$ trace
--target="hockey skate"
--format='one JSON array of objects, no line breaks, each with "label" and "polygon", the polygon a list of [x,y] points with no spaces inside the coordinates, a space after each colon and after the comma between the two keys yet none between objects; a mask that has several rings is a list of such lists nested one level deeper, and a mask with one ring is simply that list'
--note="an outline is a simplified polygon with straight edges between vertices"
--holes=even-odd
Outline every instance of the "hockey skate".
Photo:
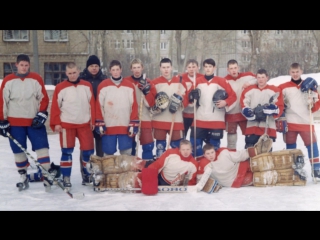
[{"label": "hockey skate", "polygon": [[85,175],[83,176],[82,185],[89,186],[93,184],[92,177],[91,175]]},{"label": "hockey skate", "polygon": [[72,186],[71,182],[70,181],[70,177],[66,176],[64,176],[63,179],[63,184],[64,188],[68,191],[70,191],[70,190]]},{"label": "hockey skate", "polygon": [[20,181],[16,184],[16,188],[17,187],[19,191],[25,190],[29,188],[29,180],[27,176],[27,173],[25,169],[21,169],[23,170],[18,170],[18,171],[20,175]]}]

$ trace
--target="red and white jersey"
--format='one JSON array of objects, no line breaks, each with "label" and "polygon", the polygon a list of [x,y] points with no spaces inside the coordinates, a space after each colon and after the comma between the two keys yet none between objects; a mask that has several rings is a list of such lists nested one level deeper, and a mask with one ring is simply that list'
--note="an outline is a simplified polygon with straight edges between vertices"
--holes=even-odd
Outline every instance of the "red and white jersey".
[{"label": "red and white jersey", "polygon": [[158,172],[167,183],[170,184],[175,180],[178,174],[182,175],[185,174],[191,174],[190,181],[189,179],[188,185],[196,185],[196,179],[198,166],[198,162],[194,159],[192,155],[186,158],[181,155],[178,148],[172,148],[174,149],[169,149],[164,152],[157,160],[148,166],[148,168],[153,168],[158,170]]},{"label": "red and white jersey", "polygon": [[[175,76],[170,80],[168,80],[162,76],[151,81],[155,87],[157,93],[161,92],[165,92],[170,99],[175,92],[184,98],[182,102],[183,106],[180,107],[175,114],[175,118],[174,123],[173,130],[184,130],[182,110],[188,105],[188,93],[186,83],[182,80],[180,84],[180,76]],[[159,129],[170,130],[171,127],[172,117],[173,114],[169,112],[169,106],[164,111],[158,114],[153,116],[152,121],[152,127]]]},{"label": "red and white jersey", "polygon": [[242,115],[241,110],[240,103],[240,99],[243,88],[242,88],[245,83],[249,83],[250,85],[257,84],[257,80],[255,75],[251,72],[244,72],[238,74],[238,77],[234,78],[229,74],[224,78],[229,82],[229,83],[234,91],[235,91],[237,98],[237,100],[234,108],[227,112],[225,116],[226,122],[233,122],[246,121],[246,118]]},{"label": "red and white jersey", "polygon": [[[285,110],[285,114],[287,122],[288,127],[288,131],[310,131],[310,112],[308,102],[307,104],[308,93],[303,93],[300,88],[301,83],[299,86],[293,82],[289,81],[279,85],[278,87],[280,88],[283,95],[285,106],[286,104]],[[312,110],[311,108],[312,113],[318,111],[320,107],[320,101],[318,100],[313,105]],[[319,94],[317,91],[313,91],[312,96],[314,99],[319,99]],[[314,132],[314,126],[312,126],[313,130]],[[313,117],[312,119],[312,125],[313,123]]]},{"label": "red and white jersey", "polygon": [[[196,126],[201,128],[216,129],[225,129],[226,126],[225,121],[225,113],[230,111],[231,109],[235,107],[236,101],[237,99],[236,94],[233,90],[231,86],[226,79],[216,76],[209,80],[210,81],[206,80],[205,76],[202,76],[196,79],[196,88],[200,88],[201,94],[199,101],[200,106],[197,108],[196,113],[197,117],[196,122]],[[215,92],[219,89],[225,90],[229,97],[226,100],[227,104],[224,108],[218,109],[220,108],[215,107],[212,99]],[[194,121],[191,125],[194,126]]]},{"label": "red and white jersey", "polygon": [[211,168],[212,170],[210,177],[215,179],[223,186],[228,187],[232,187],[232,185],[238,181],[237,177],[239,176],[238,171],[246,171],[246,169],[242,169],[240,163],[246,161],[249,157],[247,149],[240,150],[235,152],[234,151],[230,151],[226,148],[219,148],[216,152],[216,157],[214,161],[210,161],[203,156],[199,161],[197,176],[199,180],[206,169],[207,168]]},{"label": "red and white jersey", "polygon": [[[260,105],[268,104],[270,99],[274,94],[279,93],[279,95],[275,101],[275,105],[277,105],[279,109],[279,114],[275,115],[269,116],[268,120],[268,124],[267,133],[270,137],[277,137],[275,119],[280,117],[283,111],[284,106],[283,101],[283,96],[279,88],[273,85],[267,85],[261,89],[256,85],[252,85],[243,90],[242,94],[240,99],[241,109],[248,107],[253,109]],[[258,121],[252,120],[254,121],[247,121],[247,125],[245,135],[255,134],[256,135],[260,135],[264,134],[266,125],[266,121]]]},{"label": "red and white jersey", "polygon": [[[182,73],[182,78],[184,82],[185,82],[187,87],[187,91],[189,92],[194,89],[194,83],[195,79],[190,78],[188,74],[189,73],[184,73],[183,75]],[[194,118],[194,104],[192,103],[193,104],[189,104],[184,108],[183,113],[183,117],[188,118]],[[197,73],[195,77],[197,78],[203,76],[203,74],[199,73]],[[189,98],[189,96],[185,96],[188,98]]]},{"label": "red and white jersey", "polygon": [[123,134],[127,134],[129,124],[131,120],[138,120],[138,106],[136,98],[135,87],[130,81],[123,79],[118,86],[109,78],[102,81],[99,85],[97,90],[96,109],[96,119],[104,120],[106,128],[106,134],[109,135]]},{"label": "red and white jersey", "polygon": [[54,131],[56,125],[60,125],[64,128],[77,128],[88,125],[95,125],[95,102],[92,85],[87,81],[81,80],[77,83],[72,83],[66,80],[56,85],[53,95],[51,108],[50,115],[50,128]]},{"label": "red and white jersey", "polygon": [[49,98],[46,90],[44,84],[43,80],[40,75],[34,72],[30,72],[26,77],[19,77],[14,74],[10,74],[6,76],[3,80],[1,85],[0,98],[0,120],[8,120],[11,126],[31,126],[33,119],[39,111],[46,111],[48,107],[49,103]]},{"label": "red and white jersey", "polygon": [[141,96],[143,100],[142,103],[141,115],[141,119],[139,119],[141,122],[141,128],[152,128],[152,125],[150,113],[148,108],[152,107],[154,105],[155,101],[156,90],[153,84],[150,79],[146,79],[147,81],[150,85],[150,92],[145,96],[142,92],[138,87],[139,82],[133,79],[132,76],[128,76],[123,79],[125,79],[133,83],[135,87],[136,99],[137,101],[139,114],[140,114],[140,110]]}]

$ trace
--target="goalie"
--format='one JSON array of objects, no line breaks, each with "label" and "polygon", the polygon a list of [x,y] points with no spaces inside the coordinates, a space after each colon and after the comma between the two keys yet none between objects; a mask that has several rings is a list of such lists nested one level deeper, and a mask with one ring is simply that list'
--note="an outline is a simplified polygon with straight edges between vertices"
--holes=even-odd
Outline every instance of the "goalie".
[{"label": "goalie", "polygon": [[204,145],[203,150],[204,156],[200,159],[198,168],[197,177],[197,187],[198,191],[202,190],[208,179],[213,179],[217,181],[221,186],[226,187],[230,187],[237,188],[245,186],[251,186],[253,183],[253,173],[250,168],[250,163],[249,158],[260,154],[265,153],[270,151],[272,147],[272,139],[266,135],[262,135],[257,143],[253,147],[249,147],[246,149],[235,151],[228,150],[227,148],[220,148],[215,151],[214,145],[207,143],[209,144]]}]

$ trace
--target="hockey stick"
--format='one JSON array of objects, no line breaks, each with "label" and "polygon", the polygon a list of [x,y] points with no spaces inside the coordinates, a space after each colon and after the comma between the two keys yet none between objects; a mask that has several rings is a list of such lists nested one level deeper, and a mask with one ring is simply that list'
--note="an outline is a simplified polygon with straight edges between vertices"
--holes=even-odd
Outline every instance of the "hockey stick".
[{"label": "hockey stick", "polygon": [[[188,187],[186,186],[173,186],[167,185],[169,186],[161,185],[163,186],[158,186],[158,192],[165,193],[183,193],[188,192]],[[141,188],[100,188],[101,193],[102,192],[104,191],[117,192],[122,192],[122,191],[126,192],[141,191]]]},{"label": "hockey stick", "polygon": [[[140,101],[139,112],[139,129],[137,135],[136,153],[135,155],[137,158],[138,154],[138,150],[140,146],[140,141],[141,131],[142,113],[143,97],[143,93],[141,93]],[[143,79],[147,80],[146,79],[146,75],[144,72],[143,77]]]},{"label": "hockey stick", "polygon": [[[312,127],[312,105],[313,104],[309,103],[309,114],[310,130],[310,144],[311,150],[310,148],[311,155],[312,171],[312,175],[313,181],[316,185],[317,183],[317,181],[314,175],[314,161],[313,157],[314,159],[313,150],[313,138],[312,134],[313,136]],[[310,100],[311,94],[311,89],[309,89],[308,92],[308,97]]]},{"label": "hockey stick", "polygon": [[32,159],[34,164],[42,170],[44,176],[48,178],[50,180],[55,182],[53,183],[57,183],[58,186],[72,198],[81,199],[84,197],[84,193],[74,194],[71,193],[65,189],[61,183],[57,179],[53,178],[51,174],[26,150],[16,139],[12,137],[12,136],[8,131],[6,134],[14,143]]},{"label": "hockey stick", "polygon": [[[173,129],[175,119],[176,111],[172,116],[172,120],[170,130],[168,142],[166,148],[167,149],[169,149],[171,141]],[[182,75],[180,75],[180,79],[178,87],[178,91],[177,91],[179,94],[180,86],[180,85],[182,81]]]}]

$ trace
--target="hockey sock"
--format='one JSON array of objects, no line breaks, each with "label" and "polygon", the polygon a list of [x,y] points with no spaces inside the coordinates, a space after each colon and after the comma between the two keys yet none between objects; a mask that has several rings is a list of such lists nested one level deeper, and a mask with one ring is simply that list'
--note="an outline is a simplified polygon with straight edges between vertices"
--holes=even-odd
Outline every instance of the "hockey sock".
[{"label": "hockey sock", "polygon": [[62,154],[60,163],[61,171],[62,175],[65,176],[69,176],[71,175],[72,165],[72,155],[74,148],[62,148]]}]

